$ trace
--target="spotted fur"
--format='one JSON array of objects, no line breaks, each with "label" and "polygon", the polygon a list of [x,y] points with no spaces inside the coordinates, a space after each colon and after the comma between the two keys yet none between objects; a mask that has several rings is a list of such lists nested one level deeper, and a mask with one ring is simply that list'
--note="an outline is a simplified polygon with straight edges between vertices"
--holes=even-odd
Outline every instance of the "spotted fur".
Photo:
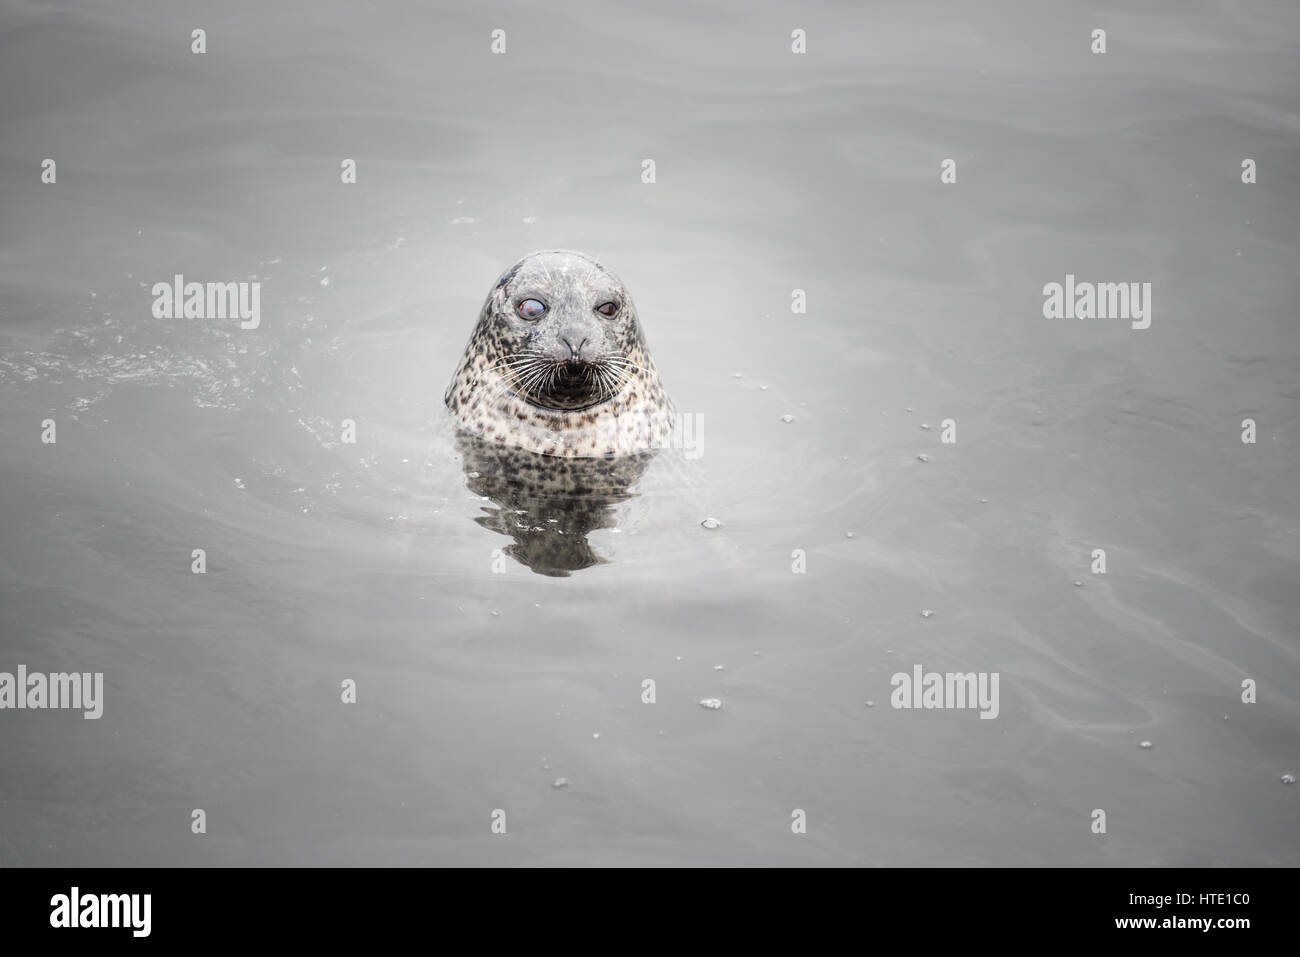
[{"label": "spotted fur", "polygon": [[[671,438],[676,415],[647,347],[633,302],[622,282],[592,258],[569,251],[540,251],[525,257],[500,276],[488,296],[468,345],[445,395],[445,402],[462,429],[483,439],[547,456],[567,458],[612,458],[665,447]],[[554,382],[556,378],[515,372],[529,355],[557,356],[580,338],[579,350],[592,360],[592,366],[615,371],[583,373],[602,385],[590,394],[541,390],[529,381]],[[530,322],[518,316],[518,304],[529,297],[545,302],[548,312],[539,322]],[[618,315],[611,320],[593,311],[603,302],[618,303]]]}]

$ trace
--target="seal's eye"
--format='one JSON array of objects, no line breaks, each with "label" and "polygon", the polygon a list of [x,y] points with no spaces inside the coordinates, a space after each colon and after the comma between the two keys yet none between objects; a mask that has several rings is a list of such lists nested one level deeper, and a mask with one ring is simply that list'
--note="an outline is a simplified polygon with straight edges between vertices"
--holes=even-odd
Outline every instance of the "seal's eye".
[{"label": "seal's eye", "polygon": [[540,301],[536,299],[527,299],[520,302],[517,306],[518,314],[524,319],[532,321],[540,319],[546,313],[546,306]]},{"label": "seal's eye", "polygon": [[597,306],[595,311],[606,318],[613,318],[618,314],[619,308],[617,303],[612,301],[608,301]]}]

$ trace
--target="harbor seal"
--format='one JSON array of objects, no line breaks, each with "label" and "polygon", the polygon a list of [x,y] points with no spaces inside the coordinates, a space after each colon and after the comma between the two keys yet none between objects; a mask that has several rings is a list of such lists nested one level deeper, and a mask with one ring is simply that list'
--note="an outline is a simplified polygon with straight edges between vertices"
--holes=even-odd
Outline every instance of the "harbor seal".
[{"label": "harbor seal", "polygon": [[611,458],[662,448],[671,438],[676,413],[650,355],[632,299],[622,282],[595,259],[572,251],[546,250],[525,256],[499,277],[486,299],[471,338],[445,394],[445,402],[461,428],[474,436],[543,455],[567,458]]}]

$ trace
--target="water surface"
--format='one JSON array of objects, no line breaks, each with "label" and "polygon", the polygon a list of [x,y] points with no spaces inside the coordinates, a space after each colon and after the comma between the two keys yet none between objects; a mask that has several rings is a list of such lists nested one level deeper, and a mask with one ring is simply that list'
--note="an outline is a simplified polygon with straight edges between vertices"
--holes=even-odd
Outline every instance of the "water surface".
[{"label": "water surface", "polygon": [[[1300,769],[1298,305],[1300,301],[1300,13],[1289,4],[1044,2],[843,4],[501,5],[488,11],[396,3],[228,4],[8,2],[0,26],[0,669],[104,671],[106,713],[0,712],[0,862],[8,864],[621,864],[1296,865],[1298,791],[1278,778]],[[504,514],[466,469],[440,399],[493,279],[523,253],[553,246],[596,253],[629,285],[666,384],[680,409],[703,421],[702,456],[663,452],[628,491],[581,519],[593,560],[557,576],[516,561]],[[913,668],[1000,673],[1000,716],[891,709],[890,675]],[[1153,283],[1152,326],[1042,318],[1042,286],[1065,278]],[[262,281],[262,323],[152,317],[150,287],[179,273],[198,282]],[[1107,55],[1087,50],[1095,26],[1108,29]],[[1258,161],[1259,183],[1240,183],[1242,157]],[[808,54],[789,53],[793,28],[808,31]],[[1258,704],[1240,702],[1242,679],[1259,681]],[[1108,811],[1108,834],[1090,833],[1092,809]],[[495,27],[507,30],[507,55],[488,52]],[[192,809],[207,811],[208,834],[190,834]],[[207,30],[207,54],[189,53],[193,28]],[[957,183],[938,182],[942,159],[957,160]],[[792,810],[807,811],[808,834],[791,834]],[[339,182],[344,158],[357,160],[356,185]],[[1107,550],[1107,574],[1090,573],[1093,549]],[[57,184],[40,183],[44,158],[57,160]],[[508,812],[507,836],[489,831],[496,808]],[[1240,442],[1245,417],[1258,421],[1257,443]],[[194,548],[206,550],[207,574],[190,573]],[[57,444],[40,443],[44,419],[57,421]]]}]

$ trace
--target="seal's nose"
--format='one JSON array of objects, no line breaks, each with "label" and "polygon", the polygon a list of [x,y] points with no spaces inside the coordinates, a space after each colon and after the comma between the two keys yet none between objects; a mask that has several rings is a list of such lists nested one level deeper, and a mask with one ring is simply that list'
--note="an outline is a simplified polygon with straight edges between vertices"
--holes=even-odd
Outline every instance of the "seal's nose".
[{"label": "seal's nose", "polygon": [[588,338],[583,338],[576,348],[574,346],[569,338],[565,337],[561,337],[561,341],[570,349],[570,359],[575,362],[581,360],[581,350],[589,340]]}]

